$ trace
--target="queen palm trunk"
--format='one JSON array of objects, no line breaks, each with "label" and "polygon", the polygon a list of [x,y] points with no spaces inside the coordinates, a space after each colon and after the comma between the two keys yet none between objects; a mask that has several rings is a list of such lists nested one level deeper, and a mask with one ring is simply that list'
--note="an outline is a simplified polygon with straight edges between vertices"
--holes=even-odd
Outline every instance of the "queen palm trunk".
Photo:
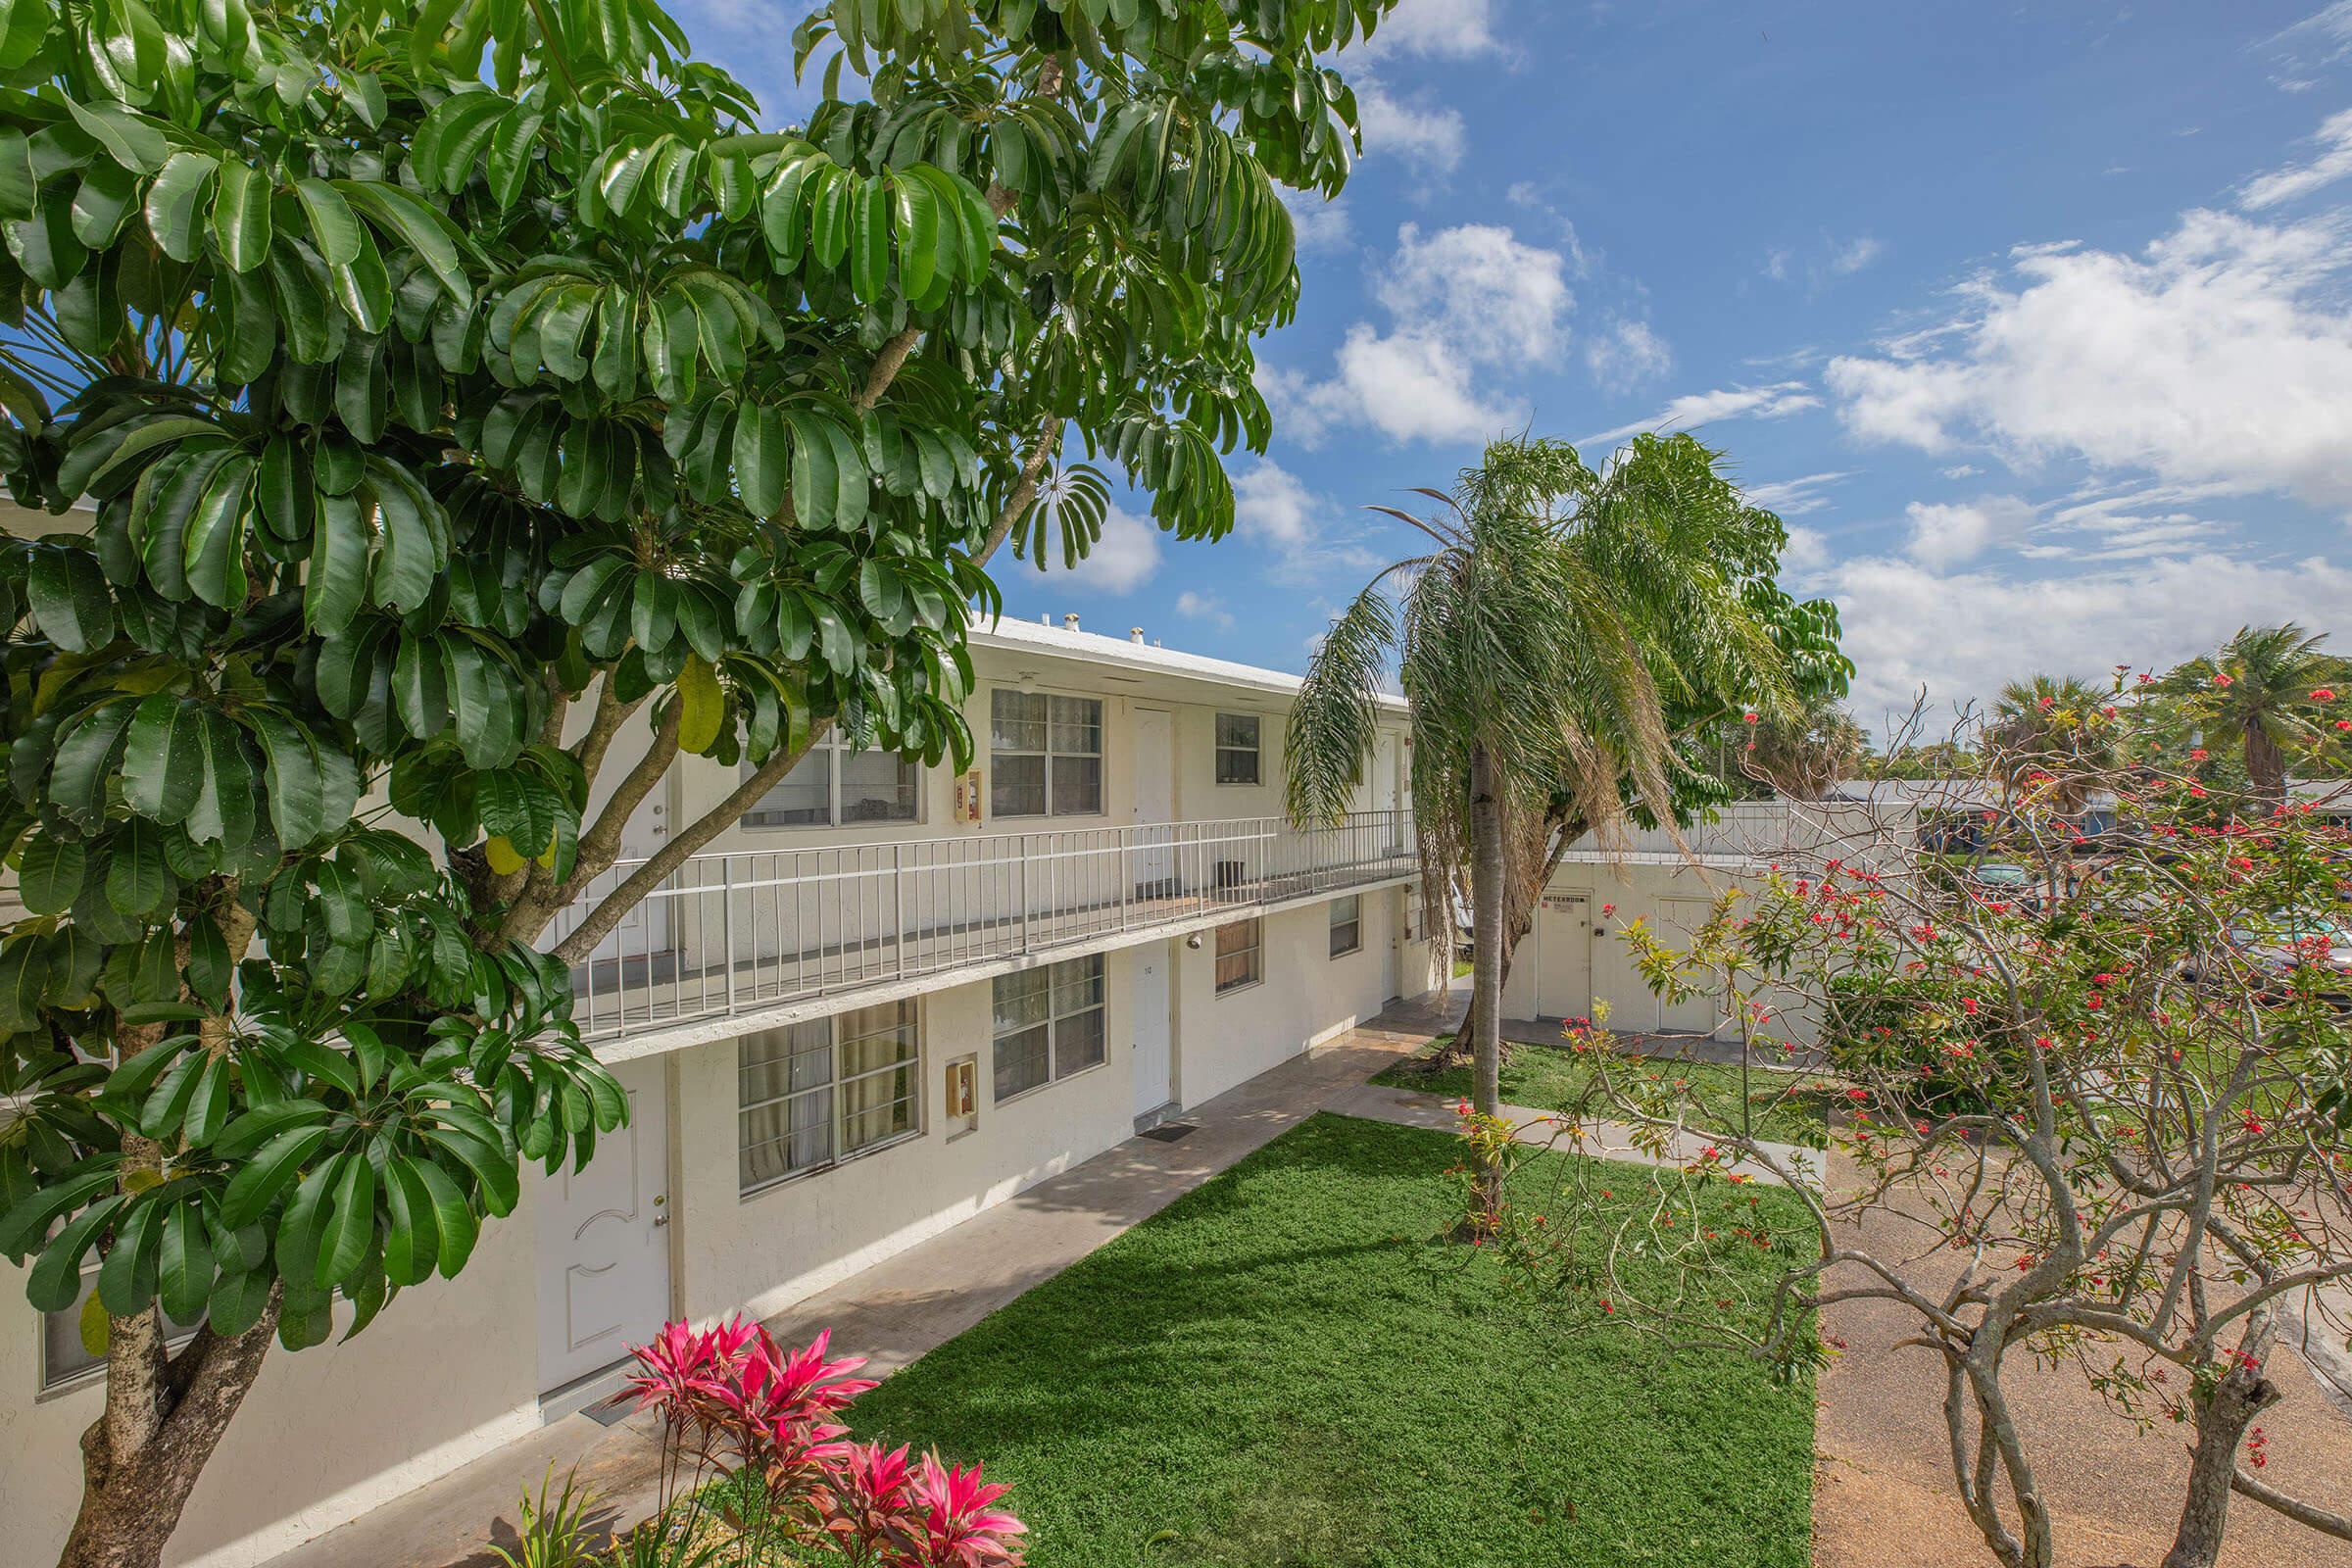
[{"label": "queen palm trunk", "polygon": [[1473,904],[1473,1028],[1469,1028],[1474,1083],[1473,1102],[1477,1111],[1494,1116],[1499,1108],[1499,1004],[1504,928],[1503,915],[1505,862],[1499,786],[1491,750],[1480,745],[1471,756],[1472,900]]}]

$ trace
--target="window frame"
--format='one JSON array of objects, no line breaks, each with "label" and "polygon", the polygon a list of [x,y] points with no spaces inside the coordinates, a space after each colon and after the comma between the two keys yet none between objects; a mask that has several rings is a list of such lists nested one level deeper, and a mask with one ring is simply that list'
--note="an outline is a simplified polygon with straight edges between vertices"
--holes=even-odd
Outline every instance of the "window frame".
[{"label": "window frame", "polygon": [[[919,760],[872,747],[852,750],[837,728],[810,749],[809,758],[819,755],[820,748],[827,760],[826,820],[818,822],[777,822],[757,820],[761,813],[759,804],[746,809],[739,825],[754,832],[795,833],[921,825],[925,818],[926,769]],[[843,821],[842,768],[847,758],[869,755],[894,756],[901,767],[912,769],[912,809],[908,815],[855,821]],[[749,778],[758,768],[747,757],[739,771],[739,778]],[[788,770],[786,778],[778,780],[775,788],[781,789],[793,770]]]},{"label": "window frame", "polygon": [[[1263,759],[1264,731],[1263,714],[1217,710],[1212,716],[1212,779],[1217,787],[1262,788],[1264,780]],[[1228,719],[1246,722],[1251,726],[1251,742],[1249,746],[1228,745],[1223,738],[1222,727]],[[1250,776],[1246,778],[1226,778],[1225,763],[1228,754],[1238,757],[1246,755],[1250,758]]]},{"label": "window frame", "polygon": [[[36,1312],[35,1402],[66,1396],[90,1387],[103,1387],[106,1376],[106,1359],[102,1355],[90,1364],[54,1376],[51,1371],[48,1324],[52,1318],[66,1319],[78,1344],[78,1319],[88,1293],[95,1292],[99,1270],[95,1262],[81,1272],[74,1305],[57,1312]],[[164,1348],[168,1351],[178,1349],[194,1338],[202,1326],[174,1327],[167,1316]]]},{"label": "window frame", "polygon": [[[1263,916],[1250,916],[1243,919],[1224,923],[1214,928],[1216,941],[1212,942],[1212,996],[1221,997],[1244,991],[1265,983],[1265,949]],[[1246,977],[1228,982],[1216,977],[1215,968],[1230,957],[1238,957],[1246,954],[1251,958],[1250,973]],[[1223,952],[1222,941],[1225,932],[1245,927],[1254,928],[1253,939],[1248,947],[1231,954]]]},{"label": "window frame", "polygon": [[[1107,702],[1102,697],[1071,692],[1035,690],[1000,685],[990,689],[988,808],[990,817],[1011,820],[1036,820],[1062,817],[1103,817],[1107,815],[1108,772]],[[1037,758],[1042,763],[1044,806],[1041,811],[1005,811],[997,807],[998,760],[1004,758]],[[1035,698],[1045,703],[1045,715],[1037,721],[1043,726],[1042,750],[1002,746],[997,743],[998,705],[1001,698]],[[1064,759],[1091,759],[1097,763],[1095,799],[1090,809],[1057,810],[1054,761]],[[1058,750],[1054,745],[1053,705],[1056,700],[1090,705],[1095,710],[1091,726],[1097,740],[1093,752]]]},{"label": "window frame", "polygon": [[[742,1094],[743,1051],[748,1041],[765,1035],[788,1034],[797,1024],[738,1037],[738,1150],[739,1200],[745,1200],[923,1137],[927,1132],[923,1089],[926,1056],[924,1018],[920,998],[906,998],[845,1009],[806,1023],[823,1022],[829,1031],[827,1081],[747,1103]],[[830,1153],[823,1159],[743,1187],[741,1162],[748,1146],[744,1143],[745,1119],[751,1112],[821,1093],[829,1096]],[[848,1115],[845,1091],[850,1085],[901,1071],[911,1073],[906,1100],[913,1109],[910,1126],[853,1150],[844,1148]],[[911,1031],[912,1054],[908,1057],[856,1073],[844,1074],[843,1021],[853,1015],[887,1006],[900,1008],[901,1027]]]},{"label": "window frame", "polygon": [[[1336,944],[1339,939],[1338,933],[1345,927],[1352,929],[1352,936],[1348,947],[1331,946],[1328,958],[1335,960],[1360,953],[1363,949],[1363,912],[1360,894],[1348,894],[1333,898],[1327,905],[1331,941]],[[1342,904],[1353,906],[1349,918],[1344,922],[1337,917]]]},{"label": "window frame", "polygon": [[[996,976],[991,981],[991,1034],[990,1039],[991,1105],[1003,1105],[1043,1092],[1056,1085],[1107,1066],[1109,1039],[1107,1024],[1108,983],[1104,955],[1095,953]],[[1005,982],[1042,974],[1046,976],[1047,1015],[1043,1020],[1000,1031],[995,1025],[996,988]],[[999,1069],[999,1049],[1004,1042],[1042,1028],[1045,1032],[1045,1077],[1007,1094],[1002,1090]],[[1094,1061],[1064,1072],[1061,1068],[1061,1025],[1095,1013],[1103,1019],[1097,1040],[1100,1053]],[[1054,997],[1065,987],[1054,977],[1075,966],[1091,966],[1099,992],[1093,1004],[1062,1013],[1054,1011]]]}]

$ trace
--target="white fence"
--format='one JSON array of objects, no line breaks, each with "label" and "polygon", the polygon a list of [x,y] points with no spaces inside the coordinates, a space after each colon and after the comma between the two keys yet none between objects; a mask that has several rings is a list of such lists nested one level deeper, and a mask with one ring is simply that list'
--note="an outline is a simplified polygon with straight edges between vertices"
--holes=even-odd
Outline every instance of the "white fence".
[{"label": "white fence", "polygon": [[[745,851],[694,856],[637,906],[588,961],[573,968],[574,1017],[591,1040],[748,1012],[1214,913],[1246,914],[1252,908],[1411,875],[1417,870],[1410,812],[1352,813],[1330,827],[1300,829],[1271,817],[921,839],[818,848]],[[598,877],[550,934],[559,941],[644,860],[622,860]]]}]

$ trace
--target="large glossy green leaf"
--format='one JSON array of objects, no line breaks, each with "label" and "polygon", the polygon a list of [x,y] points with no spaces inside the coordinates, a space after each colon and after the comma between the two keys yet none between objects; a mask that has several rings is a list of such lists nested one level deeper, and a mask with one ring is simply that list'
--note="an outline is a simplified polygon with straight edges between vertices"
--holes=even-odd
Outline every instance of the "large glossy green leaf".
[{"label": "large glossy green leaf", "polygon": [[33,553],[26,584],[28,603],[36,624],[44,636],[67,653],[90,653],[112,642],[116,631],[113,605],[104,574],[94,555],[76,546],[41,548]]},{"label": "large glossy green leaf", "polygon": [[220,466],[189,517],[183,539],[184,571],[189,589],[202,601],[225,609],[242,609],[249,581],[245,564],[245,543],[250,520],[248,502],[255,461],[240,453]]},{"label": "large glossy green leaf", "polygon": [[202,246],[200,220],[206,199],[220,170],[217,159],[191,150],[172,153],[150,186],[143,206],[148,225],[161,250],[173,261],[194,262]]},{"label": "large glossy green leaf", "polygon": [[242,273],[254,270],[268,255],[272,237],[270,207],[271,190],[269,180],[235,156],[222,156],[213,213],[214,241],[223,259],[234,271]]},{"label": "large glossy green leaf", "polygon": [[309,224],[313,243],[324,263],[330,267],[347,266],[358,257],[363,236],[359,221],[342,194],[324,179],[305,178],[295,181],[294,192]]},{"label": "large glossy green leaf", "polygon": [[369,532],[358,496],[320,496],[312,540],[310,567],[304,589],[304,612],[307,623],[321,637],[341,636],[365,601],[368,579]]},{"label": "large glossy green leaf", "polygon": [[203,730],[198,708],[172,695],[160,693],[142,700],[129,724],[122,766],[123,798],[135,812],[170,825],[184,819],[200,786],[203,763]]},{"label": "large glossy green leaf", "polygon": [[63,914],[80,894],[87,866],[87,851],[80,841],[44,832],[37,835],[25,846],[19,868],[19,898],[32,914]]}]

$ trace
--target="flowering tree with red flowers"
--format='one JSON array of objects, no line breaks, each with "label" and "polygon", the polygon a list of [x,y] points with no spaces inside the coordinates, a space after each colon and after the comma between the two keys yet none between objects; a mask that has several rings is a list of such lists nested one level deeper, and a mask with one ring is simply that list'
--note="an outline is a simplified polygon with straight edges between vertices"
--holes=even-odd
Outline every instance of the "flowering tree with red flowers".
[{"label": "flowering tree with red flowers", "polygon": [[1008,1488],[984,1481],[981,1466],[954,1467],[932,1453],[911,1461],[907,1447],[851,1441],[836,1416],[875,1382],[856,1377],[863,1358],[828,1359],[829,1331],[801,1348],[786,1350],[763,1329],[737,1317],[699,1332],[675,1321],[633,1354],[638,1366],[625,1396],[661,1416],[663,1438],[659,1511],[640,1529],[712,1550],[711,1567],[755,1568],[779,1560],[839,1562],[847,1568],[1019,1568],[1025,1525],[996,1504]]},{"label": "flowering tree with red flowers", "polygon": [[[2079,1366],[2084,1394],[2138,1424],[2178,1423],[2192,1456],[2166,1568],[2201,1568],[2216,1561],[2232,1494],[2352,1543],[2352,1518],[2297,1494],[2293,1459],[2261,1429],[2264,1410],[2319,1392],[2281,1348],[2352,1386],[2352,1163],[2346,1059],[2352,1011],[2352,842],[2313,805],[2280,806],[2255,791],[2192,802],[2192,777],[2110,766],[2090,777],[2011,770],[2003,808],[1980,814],[1977,870],[1923,838],[1918,808],[1791,806],[1788,842],[1718,898],[1711,920],[1679,952],[1637,923],[1624,931],[1651,987],[1670,996],[1718,994],[1752,1062],[1807,1058],[1833,1075],[1828,1160],[1750,1137],[1745,1116],[1712,1107],[1671,1066],[1640,1058],[1600,1028],[1570,1040],[1595,1061],[1589,1096],[1548,1130],[1559,1141],[1614,1121],[1656,1161],[1635,1221],[1622,1217],[1627,1172],[1608,1172],[1619,1205],[1602,1214],[1590,1162],[1524,1162],[1478,1225],[1525,1276],[1669,1342],[1729,1345],[1790,1370],[1830,1356],[1817,1313],[1839,1302],[1890,1302],[1915,1319],[1915,1341],[1938,1352],[1954,1484],[1993,1557],[2008,1568],[2047,1568],[2059,1551],[2041,1478],[2067,1455],[2034,1450],[2013,1407],[2012,1368],[2033,1361]],[[1802,1202],[1801,1224],[1745,1219],[1730,1191],[1746,1182],[1785,1184]],[[2085,823],[2079,803],[2113,799],[2114,827]],[[1758,1248],[1788,1259],[1761,1287],[1752,1263]],[[1982,875],[1996,860],[2025,875]]]}]

